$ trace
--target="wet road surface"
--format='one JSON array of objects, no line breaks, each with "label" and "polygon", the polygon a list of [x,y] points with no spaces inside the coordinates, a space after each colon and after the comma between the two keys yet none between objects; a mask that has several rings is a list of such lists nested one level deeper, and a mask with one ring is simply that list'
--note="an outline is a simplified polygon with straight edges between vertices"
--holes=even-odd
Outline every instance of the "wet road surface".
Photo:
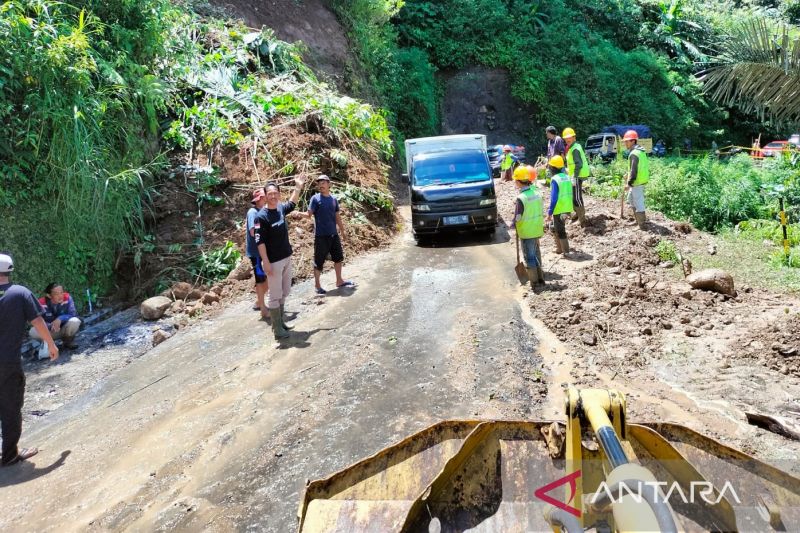
[{"label": "wet road surface", "polygon": [[291,342],[276,347],[267,326],[249,308],[249,300],[238,303],[213,320],[181,332],[122,369],[99,381],[86,393],[25,429],[22,445],[38,445],[42,450],[32,463],[0,472],[0,500],[5,510],[0,520],[1,530],[224,530],[293,531],[297,525],[296,513],[306,480],[324,477],[439,420],[454,418],[528,418],[540,408],[547,391],[534,335],[520,317],[521,290],[513,272],[514,257],[505,230],[492,239],[450,238],[434,246],[418,247],[407,234],[390,248],[355,260],[344,272],[359,285],[352,291],[332,291],[324,298],[314,297],[309,282],[296,286],[286,310],[298,313]]}]

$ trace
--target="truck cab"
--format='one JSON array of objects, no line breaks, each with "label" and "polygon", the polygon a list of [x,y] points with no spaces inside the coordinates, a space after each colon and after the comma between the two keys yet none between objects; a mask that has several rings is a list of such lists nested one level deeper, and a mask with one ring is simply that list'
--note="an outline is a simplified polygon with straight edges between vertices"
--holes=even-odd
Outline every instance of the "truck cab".
[{"label": "truck cab", "polygon": [[412,216],[412,231],[416,239],[445,232],[461,231],[493,233],[497,220],[497,201],[487,153],[486,139],[485,135],[453,135],[405,140],[406,160],[408,172],[404,177],[409,184]]}]

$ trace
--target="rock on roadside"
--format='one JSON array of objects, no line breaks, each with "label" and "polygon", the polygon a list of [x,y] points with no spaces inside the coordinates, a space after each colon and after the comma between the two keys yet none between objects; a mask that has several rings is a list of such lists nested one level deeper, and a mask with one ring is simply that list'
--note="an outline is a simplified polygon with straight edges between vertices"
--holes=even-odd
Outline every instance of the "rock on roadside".
[{"label": "rock on roadside", "polygon": [[141,303],[140,308],[140,315],[146,320],[157,320],[161,318],[169,307],[172,305],[172,300],[163,296],[157,296],[150,298]]},{"label": "rock on roadside", "polygon": [[733,277],[728,273],[720,269],[706,269],[687,276],[686,280],[693,288],[712,291],[731,296],[736,296]]}]

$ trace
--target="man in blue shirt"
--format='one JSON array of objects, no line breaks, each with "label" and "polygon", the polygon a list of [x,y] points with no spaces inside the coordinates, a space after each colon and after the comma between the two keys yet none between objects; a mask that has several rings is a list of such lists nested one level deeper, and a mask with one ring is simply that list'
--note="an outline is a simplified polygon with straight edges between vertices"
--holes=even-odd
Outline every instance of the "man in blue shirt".
[{"label": "man in blue shirt", "polygon": [[27,459],[39,452],[36,448],[19,449],[18,444],[22,429],[22,408],[24,400],[25,376],[22,368],[20,351],[26,332],[26,323],[30,322],[47,345],[51,360],[58,359],[58,351],[42,315],[44,311],[30,290],[20,285],[11,284],[9,277],[14,268],[13,260],[8,254],[0,254],[0,425],[2,432],[2,465],[7,466]]},{"label": "man in blue shirt", "polygon": [[250,259],[253,269],[255,281],[255,287],[257,298],[256,303],[252,310],[260,310],[263,318],[268,318],[268,311],[265,304],[265,298],[268,288],[267,276],[263,269],[255,239],[255,231],[256,219],[259,212],[264,206],[266,202],[266,196],[263,187],[253,191],[251,203],[253,207],[248,210],[247,215],[246,238],[246,255]]},{"label": "man in blue shirt", "polygon": [[330,194],[330,178],[324,174],[317,177],[317,185],[319,192],[313,196],[309,204],[308,213],[309,217],[313,216],[315,223],[315,248],[313,261],[316,293],[322,295],[327,292],[321,287],[320,278],[324,263],[329,255],[333,261],[337,288],[354,286],[353,282],[342,279],[342,264],[344,257],[340,234],[344,235],[344,226],[340,215],[338,200]]}]

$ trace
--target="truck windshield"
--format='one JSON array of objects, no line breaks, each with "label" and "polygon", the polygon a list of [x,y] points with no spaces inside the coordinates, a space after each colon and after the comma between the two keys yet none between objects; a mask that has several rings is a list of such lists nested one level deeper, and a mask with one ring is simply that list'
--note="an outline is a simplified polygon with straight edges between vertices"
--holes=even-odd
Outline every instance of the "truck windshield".
[{"label": "truck windshield", "polygon": [[586,148],[589,149],[600,148],[603,143],[604,136],[590,136],[586,142]]},{"label": "truck windshield", "polygon": [[413,161],[413,182],[415,186],[447,185],[472,182],[486,181],[490,180],[490,170],[488,166],[485,153],[477,150],[456,151],[421,154],[415,157]]}]

